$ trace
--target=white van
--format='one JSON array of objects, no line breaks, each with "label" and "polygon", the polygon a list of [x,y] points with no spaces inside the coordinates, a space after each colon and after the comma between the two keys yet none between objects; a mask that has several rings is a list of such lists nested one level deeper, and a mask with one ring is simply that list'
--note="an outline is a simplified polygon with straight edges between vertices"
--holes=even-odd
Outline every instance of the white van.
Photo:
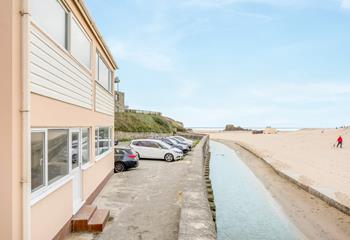
[{"label": "white van", "polygon": [[159,140],[151,139],[136,139],[138,140],[133,140],[130,144],[130,146],[133,150],[137,152],[139,156],[139,158],[148,159],[163,159],[168,162],[179,160],[183,158],[183,154],[182,150],[175,148],[174,148],[167,144]]}]

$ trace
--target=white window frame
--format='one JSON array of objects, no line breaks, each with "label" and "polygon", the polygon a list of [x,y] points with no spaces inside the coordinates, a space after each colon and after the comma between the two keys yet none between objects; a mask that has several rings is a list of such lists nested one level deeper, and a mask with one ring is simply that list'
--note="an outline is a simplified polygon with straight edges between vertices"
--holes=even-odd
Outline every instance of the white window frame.
[{"label": "white window frame", "polygon": [[[90,73],[91,73],[92,66],[93,46],[92,41],[91,39],[82,26],[80,22],[71,10],[67,8],[65,4],[63,4],[62,0],[56,0],[60,5],[66,13],[65,24],[65,46],[63,46],[59,43],[46,31],[40,26],[40,23],[36,23],[38,22],[32,20],[37,27],[56,45],[61,49],[63,50],[78,63]],[[89,41],[90,43],[90,66],[87,66],[76,58],[72,53],[71,48],[71,24],[72,20],[75,20],[78,26],[82,31]]]},{"label": "white window frame", "polygon": [[[69,165],[69,170],[68,174],[56,180],[49,184],[48,175],[48,131],[51,130],[69,130],[69,128],[32,128],[31,132],[44,132],[45,134],[45,157],[44,161],[45,165],[45,177],[44,186],[31,193],[31,199],[32,199],[31,203],[32,205],[41,200],[72,179],[72,176],[70,175],[71,169]],[[71,150],[69,145],[69,154],[71,154]],[[70,164],[70,156],[68,160],[69,162],[69,164]]]},{"label": "white window frame", "polygon": [[[91,128],[87,127],[82,127],[80,128],[32,128],[30,132],[35,132],[44,133],[44,140],[45,138],[44,147],[44,173],[45,177],[43,186],[37,189],[31,193],[31,205],[35,204],[46,197],[59,188],[63,186],[74,178],[71,174],[72,170],[72,163],[71,159],[72,155],[71,140],[71,133],[74,131],[79,132],[80,144],[79,143],[80,158],[82,154],[82,146],[81,142],[82,138],[82,128],[89,129],[89,151],[90,155],[89,160],[84,166],[86,169],[90,165],[92,161],[91,154]],[[48,177],[48,130],[68,130],[69,145],[68,154],[69,167],[67,175],[60,178],[49,184]],[[83,170],[83,164],[80,168]]]},{"label": "white window frame", "polygon": [[[112,77],[113,79],[113,73],[109,66],[104,59],[98,50],[96,50],[96,82],[107,91],[112,94],[113,90],[113,82]],[[99,66],[100,58],[103,63],[104,63],[108,70],[108,88],[110,88],[111,89],[107,89],[105,86],[104,87],[100,81],[99,77],[99,73],[100,69]]]},{"label": "white window frame", "polygon": [[70,18],[71,13],[67,7],[62,2],[62,0],[56,0],[57,2],[62,8],[65,12],[66,13],[65,20],[65,45],[63,46],[59,43],[42,27],[41,28],[41,24],[36,21],[31,20],[46,36],[58,46],[68,52],[71,52],[69,51],[70,45]]},{"label": "white window frame", "polygon": [[86,166],[92,162],[91,159],[92,161],[91,148],[92,150],[91,142],[92,142],[91,140],[92,132],[90,127],[83,127],[81,128],[80,129],[81,148],[81,157],[83,153],[83,129],[87,129],[88,131],[88,146],[89,160],[85,163],[84,164],[83,159],[81,160],[82,164],[82,167]]},{"label": "white window frame", "polygon": [[44,169],[44,177],[43,186],[32,191],[32,188],[31,191],[32,195],[35,193],[43,191],[48,185],[48,179],[47,175],[48,171],[47,163],[48,153],[48,146],[47,135],[47,131],[44,129],[34,129],[30,132],[33,133],[44,133],[44,157],[43,161]]},{"label": "white window frame", "polygon": [[[101,159],[107,155],[113,150],[113,146],[110,144],[112,140],[111,131],[112,126],[97,126],[99,127],[95,127],[95,136],[94,141],[95,147],[95,161],[97,161]],[[99,154],[99,129],[101,128],[108,128],[109,138],[109,143],[108,145],[109,149],[105,152],[101,154]],[[96,130],[98,134],[97,137],[96,139],[96,132]],[[97,139],[97,149],[96,146],[96,141]],[[98,154],[96,154],[97,151]]]}]

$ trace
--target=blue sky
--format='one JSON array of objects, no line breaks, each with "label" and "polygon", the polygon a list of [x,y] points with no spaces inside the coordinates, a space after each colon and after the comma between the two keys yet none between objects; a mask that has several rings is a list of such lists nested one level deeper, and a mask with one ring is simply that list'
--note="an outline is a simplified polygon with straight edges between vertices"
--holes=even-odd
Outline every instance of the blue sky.
[{"label": "blue sky", "polygon": [[119,65],[118,75],[121,80],[120,89],[126,93],[126,103],[132,108],[158,111],[177,120],[184,122],[187,127],[202,126],[223,126],[228,123],[244,126],[307,127],[329,127],[350,124],[350,0],[146,0],[86,0],[87,5],[108,45],[113,53]]}]

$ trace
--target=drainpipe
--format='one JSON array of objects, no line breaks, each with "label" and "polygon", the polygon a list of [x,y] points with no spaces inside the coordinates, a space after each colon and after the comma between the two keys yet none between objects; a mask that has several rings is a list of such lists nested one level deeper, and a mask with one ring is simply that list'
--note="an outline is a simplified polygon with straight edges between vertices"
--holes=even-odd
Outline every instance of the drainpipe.
[{"label": "drainpipe", "polygon": [[31,207],[30,203],[31,199],[31,140],[30,117],[30,109],[29,64],[29,31],[30,23],[29,4],[29,0],[22,0],[21,19],[21,63],[22,101],[21,106],[22,130],[22,148],[21,152],[22,162],[22,177],[21,181],[22,185],[22,240],[31,240]]}]

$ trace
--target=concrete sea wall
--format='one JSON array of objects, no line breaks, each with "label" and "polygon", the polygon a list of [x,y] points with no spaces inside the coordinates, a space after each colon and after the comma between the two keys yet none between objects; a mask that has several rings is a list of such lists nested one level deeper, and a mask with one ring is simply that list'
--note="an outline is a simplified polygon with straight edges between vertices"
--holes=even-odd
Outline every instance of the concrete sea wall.
[{"label": "concrete sea wall", "polygon": [[188,173],[185,182],[185,189],[184,189],[179,228],[179,233],[178,240],[192,240],[196,239],[207,240],[212,240],[216,239],[216,226],[214,221],[215,217],[215,208],[211,200],[211,205],[208,199],[209,197],[213,201],[212,191],[208,193],[207,184],[209,171],[208,167],[209,151],[209,136],[204,136],[193,151],[191,158],[191,163],[189,164]]}]

